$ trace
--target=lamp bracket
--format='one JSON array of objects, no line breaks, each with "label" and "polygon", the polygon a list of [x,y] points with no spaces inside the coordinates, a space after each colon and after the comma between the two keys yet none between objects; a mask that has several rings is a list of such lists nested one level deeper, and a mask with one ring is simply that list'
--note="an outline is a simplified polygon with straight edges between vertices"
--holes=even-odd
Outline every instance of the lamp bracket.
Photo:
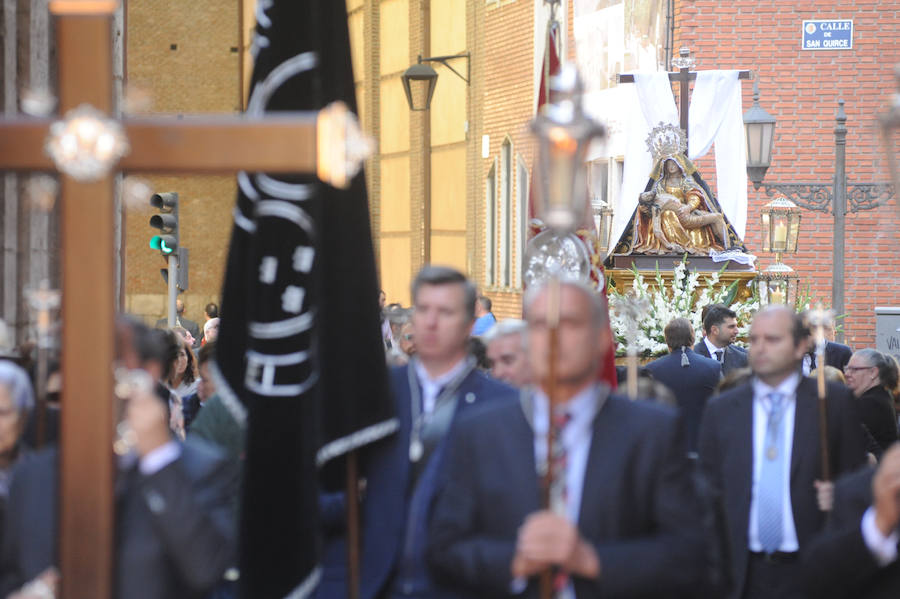
[{"label": "lamp bracket", "polygon": [[871,184],[861,184],[849,186],[847,195],[849,202],[849,211],[853,213],[865,210],[869,210],[877,208],[887,203],[891,198],[895,197],[895,191],[890,183],[873,183]]},{"label": "lamp bracket", "polygon": [[[833,186],[829,184],[807,183],[781,183],[777,182],[765,183],[760,184],[765,190],[767,196],[783,195],[799,206],[808,210],[822,212],[827,214],[832,212],[833,198]],[[892,185],[888,183],[870,183],[847,185],[847,196],[849,203],[849,213],[875,209],[885,204],[896,195]]]},{"label": "lamp bracket", "polygon": [[772,197],[778,195],[784,195],[798,206],[809,210],[830,213],[832,204],[832,185],[812,183],[768,183],[764,182],[760,185],[764,188],[767,197]]},{"label": "lamp bracket", "polygon": [[[419,54],[418,59],[418,63],[427,62],[439,62],[459,77],[469,84],[470,74],[470,53],[466,52],[460,54],[429,57],[422,58]],[[466,58],[466,75],[464,76],[450,65],[447,61],[461,58]]]}]

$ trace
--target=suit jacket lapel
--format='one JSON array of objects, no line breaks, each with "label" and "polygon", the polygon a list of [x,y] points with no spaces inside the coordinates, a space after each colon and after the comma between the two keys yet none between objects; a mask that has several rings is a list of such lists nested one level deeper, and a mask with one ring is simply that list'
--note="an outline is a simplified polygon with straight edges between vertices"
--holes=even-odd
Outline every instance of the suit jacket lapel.
[{"label": "suit jacket lapel", "polygon": [[512,455],[525,457],[518,457],[511,461],[516,472],[509,473],[509,481],[521,480],[530,482],[533,500],[522,498],[530,509],[528,513],[541,507],[541,496],[542,474],[538,472],[535,453],[535,434],[533,424],[534,413],[533,398],[527,389],[523,389],[520,393],[520,410],[508,425],[513,432],[512,437],[514,445]]},{"label": "suit jacket lapel", "polygon": [[592,435],[586,464],[581,496],[578,527],[587,538],[597,538],[601,524],[598,518],[600,510],[596,509],[604,488],[609,486],[614,479],[611,460],[603,454],[615,455],[619,441],[620,431],[616,426],[615,417],[611,413],[615,408],[608,400],[595,417],[592,429]]},{"label": "suit jacket lapel", "polygon": [[[740,520],[746,523],[749,517],[753,478],[754,458],[754,411],[753,390],[751,385],[747,384],[743,393],[735,398],[736,408],[732,413],[732,424],[726,429],[743,441],[736,444],[735,463],[732,470],[738,478],[739,487],[736,496],[741,498],[740,511],[741,516]],[[742,532],[746,535],[746,525]]]},{"label": "suit jacket lapel", "polygon": [[[794,479],[800,465],[810,459],[814,458],[818,451],[811,455],[805,448],[810,447],[818,448],[818,419],[816,398],[810,391],[809,386],[805,384],[808,379],[802,378],[797,388],[791,462],[791,482]],[[815,471],[815,463],[812,467]],[[809,445],[811,439],[813,444]]]}]

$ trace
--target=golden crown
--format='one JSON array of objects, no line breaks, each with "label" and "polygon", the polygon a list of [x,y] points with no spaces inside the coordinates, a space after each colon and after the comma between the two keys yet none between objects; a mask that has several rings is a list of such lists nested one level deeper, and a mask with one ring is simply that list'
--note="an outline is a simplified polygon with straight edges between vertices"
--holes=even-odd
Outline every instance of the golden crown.
[{"label": "golden crown", "polygon": [[671,124],[661,122],[651,130],[646,140],[647,146],[655,162],[665,157],[673,156],[677,154],[684,153],[687,149],[687,142],[685,133],[681,128]]}]

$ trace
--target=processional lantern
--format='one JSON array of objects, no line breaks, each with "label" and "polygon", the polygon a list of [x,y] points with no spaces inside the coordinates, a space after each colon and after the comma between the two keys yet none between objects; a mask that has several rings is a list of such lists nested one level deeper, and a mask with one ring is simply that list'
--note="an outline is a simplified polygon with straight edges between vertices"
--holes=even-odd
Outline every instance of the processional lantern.
[{"label": "processional lantern", "polygon": [[542,108],[541,113],[531,122],[531,128],[538,141],[538,160],[539,178],[536,209],[542,220],[552,229],[560,233],[574,231],[585,214],[588,200],[586,163],[588,150],[593,140],[604,135],[605,129],[586,115],[581,105],[582,83],[574,66],[567,64],[562,67],[560,73],[550,80],[551,101]]},{"label": "processional lantern", "polygon": [[800,276],[789,266],[781,262],[784,253],[797,253],[800,222],[800,208],[786,197],[777,197],[763,207],[761,216],[763,240],[762,251],[775,253],[775,262],[757,276],[760,304],[781,304],[794,305],[799,295]]},{"label": "processional lantern", "polygon": [[592,141],[603,136],[606,129],[586,115],[581,105],[582,83],[574,65],[565,64],[550,81],[550,100],[531,123],[531,129],[537,140],[535,214],[548,228],[529,241],[524,258],[523,278],[526,286],[545,281],[550,277],[588,281],[590,277],[590,256],[583,242],[573,233],[589,214],[587,178],[587,154]]},{"label": "processional lantern", "polygon": [[748,176],[753,183],[754,189],[758,190],[771,163],[771,157],[776,119],[761,107],[759,103],[759,94],[758,79],[754,79],[754,99],[753,104],[743,117],[747,147],[747,168]]},{"label": "processional lantern", "polygon": [[900,62],[894,67],[894,73],[898,86],[898,91],[893,96],[892,102],[888,110],[880,118],[880,127],[892,181],[894,186],[895,194],[900,193],[900,167],[897,156],[900,151],[900,142],[898,138],[900,134]]}]

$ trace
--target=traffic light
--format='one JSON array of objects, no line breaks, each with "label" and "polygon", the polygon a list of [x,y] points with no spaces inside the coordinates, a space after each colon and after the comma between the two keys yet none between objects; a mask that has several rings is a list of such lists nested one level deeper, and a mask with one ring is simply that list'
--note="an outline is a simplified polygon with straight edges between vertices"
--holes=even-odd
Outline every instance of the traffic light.
[{"label": "traffic light", "polygon": [[179,243],[179,219],[178,192],[155,193],[150,200],[151,206],[159,210],[160,214],[153,215],[149,222],[150,226],[159,230],[161,234],[155,235],[150,240],[150,247],[159,251],[166,256],[173,254],[177,251]]}]

